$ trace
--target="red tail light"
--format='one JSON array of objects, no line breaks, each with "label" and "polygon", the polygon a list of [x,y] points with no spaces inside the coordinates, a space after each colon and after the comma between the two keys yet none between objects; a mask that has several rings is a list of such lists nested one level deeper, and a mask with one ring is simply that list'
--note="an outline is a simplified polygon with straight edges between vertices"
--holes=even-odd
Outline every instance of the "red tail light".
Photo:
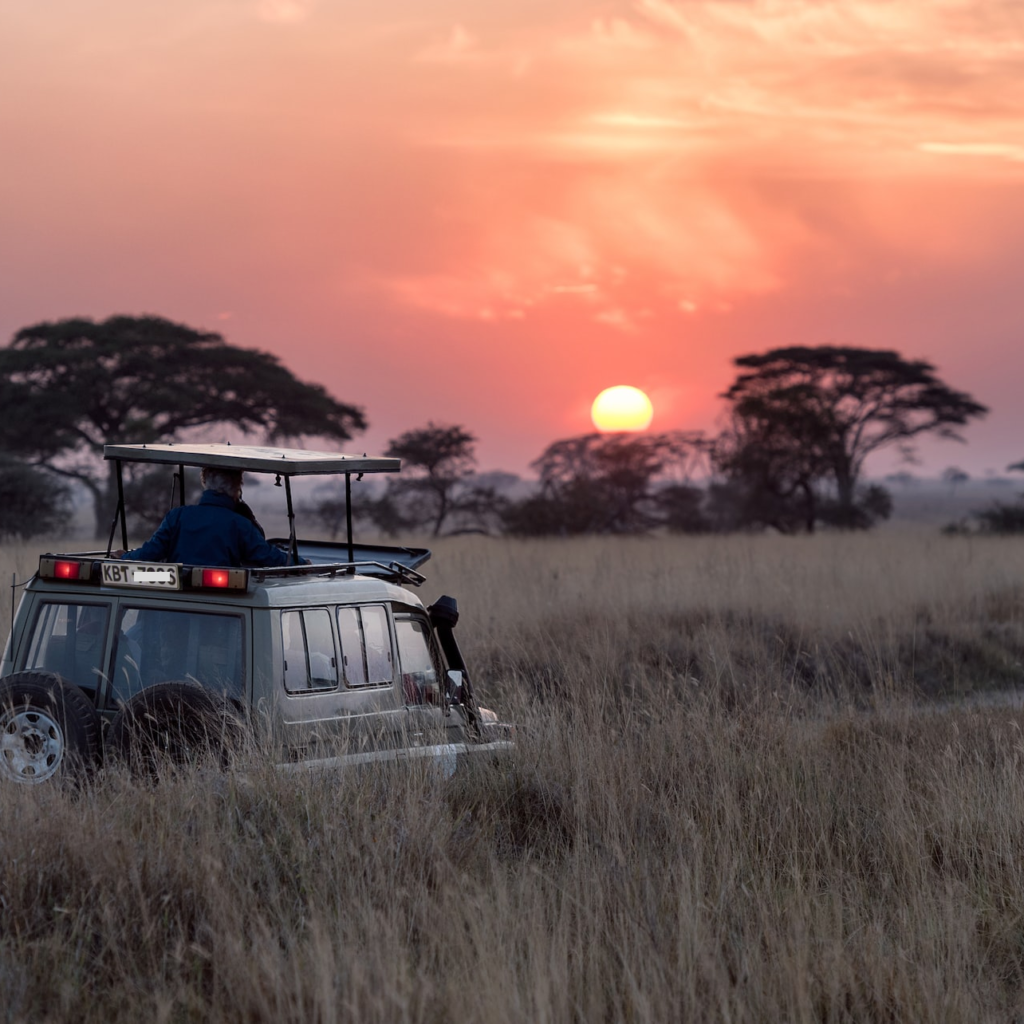
[{"label": "red tail light", "polygon": [[65,557],[55,557],[50,555],[40,557],[39,564],[39,576],[44,579],[51,579],[84,582],[92,579],[92,560],[73,559]]},{"label": "red tail light", "polygon": [[191,569],[191,584],[192,588],[226,590],[243,592],[247,591],[249,574],[247,569],[195,567]]}]

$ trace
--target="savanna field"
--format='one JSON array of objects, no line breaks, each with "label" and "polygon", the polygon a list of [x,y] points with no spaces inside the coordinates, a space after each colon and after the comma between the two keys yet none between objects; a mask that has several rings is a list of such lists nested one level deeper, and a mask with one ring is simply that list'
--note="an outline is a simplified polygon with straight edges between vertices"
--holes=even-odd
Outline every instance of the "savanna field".
[{"label": "savanna field", "polygon": [[[423,766],[326,776],[283,777],[261,763],[241,774],[197,771],[147,785],[109,770],[81,791],[0,792],[0,1021],[25,1021],[669,1021],[1010,1021],[1024,1018],[1024,720],[1015,691],[1024,692],[1024,540],[940,536],[935,530],[894,529],[869,535],[612,539],[533,542],[466,537],[436,543],[421,598],[455,594],[463,615],[458,631],[482,701],[519,727],[516,757],[444,777]],[[3,548],[0,569],[27,579],[40,547]],[[0,612],[9,629],[10,589]]]}]

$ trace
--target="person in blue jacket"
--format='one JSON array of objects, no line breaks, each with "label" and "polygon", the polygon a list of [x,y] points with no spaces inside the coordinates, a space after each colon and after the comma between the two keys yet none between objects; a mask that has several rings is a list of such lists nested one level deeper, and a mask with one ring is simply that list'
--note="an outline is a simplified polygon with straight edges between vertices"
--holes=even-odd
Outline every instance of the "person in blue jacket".
[{"label": "person in blue jacket", "polygon": [[165,517],[150,539],[136,549],[118,553],[118,557],[139,561],[163,561],[214,567],[251,567],[282,566],[290,564],[290,554],[267,543],[258,525],[237,510],[242,491],[242,472],[216,467],[204,467],[201,472],[201,481],[204,489],[197,505],[174,507]]}]

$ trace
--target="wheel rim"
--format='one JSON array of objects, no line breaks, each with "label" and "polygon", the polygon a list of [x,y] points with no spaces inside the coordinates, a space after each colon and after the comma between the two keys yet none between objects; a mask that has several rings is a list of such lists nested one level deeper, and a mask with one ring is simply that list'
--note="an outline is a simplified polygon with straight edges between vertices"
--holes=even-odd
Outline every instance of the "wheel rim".
[{"label": "wheel rim", "polygon": [[0,772],[7,779],[15,782],[32,784],[44,782],[58,772],[64,759],[65,741],[63,730],[57,721],[47,712],[32,707],[15,710],[9,710],[0,715]]}]

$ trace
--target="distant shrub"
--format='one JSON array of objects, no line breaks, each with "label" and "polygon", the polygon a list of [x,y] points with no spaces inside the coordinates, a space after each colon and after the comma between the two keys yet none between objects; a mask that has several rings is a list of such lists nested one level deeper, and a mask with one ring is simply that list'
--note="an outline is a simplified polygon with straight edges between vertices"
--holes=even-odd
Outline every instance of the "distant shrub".
[{"label": "distant shrub", "polygon": [[1024,533],[1024,500],[1015,504],[1008,504],[1000,502],[995,502],[987,508],[971,513],[979,524],[979,532],[1001,535]]},{"label": "distant shrub", "polygon": [[1000,536],[1012,535],[1024,533],[1024,493],[1015,504],[996,501],[983,509],[972,511],[969,516],[950,523],[943,527],[942,533],[949,535],[971,535],[976,534]]},{"label": "distant shrub", "polygon": [[891,517],[893,506],[891,494],[883,485],[871,484],[865,487],[858,488],[854,502],[846,507],[834,499],[821,502],[818,512],[819,521],[824,525],[844,529],[868,529]]}]

